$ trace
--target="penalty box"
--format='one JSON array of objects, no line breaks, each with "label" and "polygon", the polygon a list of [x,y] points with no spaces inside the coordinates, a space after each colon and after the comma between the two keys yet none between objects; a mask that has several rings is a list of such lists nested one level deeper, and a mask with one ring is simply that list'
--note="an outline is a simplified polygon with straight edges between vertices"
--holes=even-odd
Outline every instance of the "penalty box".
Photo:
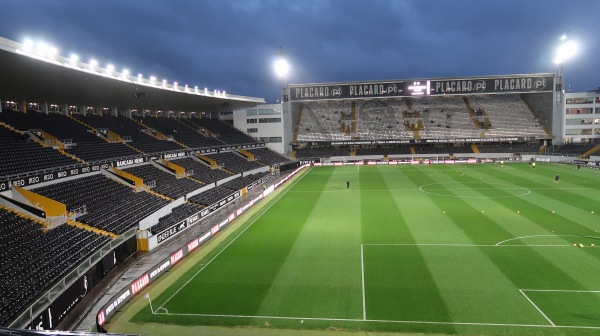
[{"label": "penalty box", "polygon": [[600,327],[600,307],[597,302],[600,302],[600,290],[570,290],[548,289],[520,289],[520,291],[547,319],[553,325],[559,326],[586,327]]},{"label": "penalty box", "polygon": [[[523,290],[519,288],[545,288],[554,280],[558,268],[563,274],[568,274],[576,284],[591,286],[590,271],[589,264],[574,261],[587,258],[582,250],[565,245],[500,245],[420,244],[362,244],[361,249],[361,264],[363,280],[363,320],[404,320],[446,323],[470,323],[542,326],[593,327],[600,327],[598,320],[588,317],[595,314],[600,317],[600,312],[587,302],[591,299],[573,296],[567,301],[580,308],[573,310],[563,304],[556,304],[556,299],[540,297],[552,293],[562,293],[567,296],[575,293],[567,291]],[[600,295],[594,291],[580,291],[579,294]],[[595,267],[593,278],[600,278],[600,270]],[[585,317],[565,318],[578,313]],[[562,283],[555,283],[551,288],[561,287]]]}]

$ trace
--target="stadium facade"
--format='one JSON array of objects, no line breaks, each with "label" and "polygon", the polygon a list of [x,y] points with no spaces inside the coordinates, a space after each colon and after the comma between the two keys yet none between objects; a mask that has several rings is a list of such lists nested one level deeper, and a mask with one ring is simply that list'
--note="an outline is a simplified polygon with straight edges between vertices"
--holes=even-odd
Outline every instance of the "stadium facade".
[{"label": "stadium facade", "polygon": [[563,134],[560,136],[568,143],[596,143],[600,141],[600,89],[595,91],[575,93],[565,93],[563,103],[564,112],[562,113],[563,119]]}]

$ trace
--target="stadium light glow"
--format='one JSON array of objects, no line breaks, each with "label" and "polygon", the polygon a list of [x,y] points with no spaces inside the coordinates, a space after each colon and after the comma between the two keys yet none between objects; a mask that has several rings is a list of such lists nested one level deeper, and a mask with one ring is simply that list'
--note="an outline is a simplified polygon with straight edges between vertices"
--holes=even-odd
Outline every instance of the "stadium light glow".
[{"label": "stadium light glow", "polygon": [[107,70],[108,74],[112,74],[112,73],[114,70],[114,65],[110,64],[107,65]]},{"label": "stadium light glow", "polygon": [[70,60],[73,65],[77,63],[79,59],[79,56],[78,55],[73,53],[73,54],[70,55]]},{"label": "stadium light glow", "polygon": [[53,46],[49,47],[48,52],[48,57],[53,58],[58,54],[58,49],[55,47],[51,47]]},{"label": "stadium light glow", "polygon": [[93,70],[98,64],[98,63],[95,59],[91,59],[89,63],[89,64],[92,69]]},{"label": "stadium light glow", "polygon": [[35,50],[36,54],[40,55],[41,56],[45,56],[48,51],[49,51],[49,47],[46,43],[42,42],[39,42],[37,45]]},{"label": "stadium light glow", "polygon": [[179,89],[177,88],[178,84],[177,82],[174,82],[173,87],[174,91],[175,90]]},{"label": "stadium light glow", "polygon": [[25,51],[30,52],[32,52],[34,47],[34,45],[33,41],[29,39],[25,39],[24,43],[24,47]]},{"label": "stadium light glow", "polygon": [[165,79],[163,79],[162,84],[163,84],[163,88],[165,88],[166,90],[167,84],[167,80]]},{"label": "stadium light glow", "polygon": [[122,72],[122,76],[125,78],[130,75],[128,74],[130,73],[128,69],[123,69]]},{"label": "stadium light glow", "polygon": [[278,77],[283,78],[288,74],[290,66],[286,59],[282,58],[280,58],[275,61],[274,66],[275,72]]},{"label": "stadium light glow", "polygon": [[139,74],[138,74],[137,78],[140,83],[142,82],[142,77],[143,77],[141,73]]},{"label": "stadium light glow", "polygon": [[561,36],[561,41],[563,41],[557,50],[555,61],[556,64],[560,64],[573,57],[577,52],[578,47],[576,43],[573,41],[567,41],[562,39],[562,37]]},{"label": "stadium light glow", "polygon": [[157,81],[156,80],[156,77],[154,76],[150,76],[150,80],[153,82]]}]

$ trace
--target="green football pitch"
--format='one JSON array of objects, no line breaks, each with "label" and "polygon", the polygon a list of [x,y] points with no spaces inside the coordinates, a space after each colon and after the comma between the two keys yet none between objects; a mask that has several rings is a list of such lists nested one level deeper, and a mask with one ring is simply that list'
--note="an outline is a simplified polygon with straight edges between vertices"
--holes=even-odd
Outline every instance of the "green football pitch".
[{"label": "green football pitch", "polygon": [[[149,288],[152,298],[153,313],[146,300],[137,298],[139,304],[128,321],[135,325],[208,326],[246,327],[292,331],[298,329],[379,332],[490,335],[600,335],[600,249],[593,245],[600,245],[600,171],[540,162],[535,169],[524,163],[511,164],[366,166],[316,167],[305,170],[228,230],[226,237],[210,243],[202,257],[193,256]],[[555,182],[555,174],[561,174],[559,183]]]}]

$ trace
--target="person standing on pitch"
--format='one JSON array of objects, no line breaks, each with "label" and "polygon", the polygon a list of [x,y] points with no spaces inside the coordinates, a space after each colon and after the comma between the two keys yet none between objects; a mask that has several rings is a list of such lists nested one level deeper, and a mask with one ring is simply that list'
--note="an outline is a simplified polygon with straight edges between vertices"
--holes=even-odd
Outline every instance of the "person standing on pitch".
[{"label": "person standing on pitch", "polygon": [[348,191],[350,186],[350,182],[348,179],[346,183],[347,187],[347,189]]},{"label": "person standing on pitch", "polygon": [[558,175],[560,174],[556,174],[555,179],[555,183],[559,183],[560,176]]}]

